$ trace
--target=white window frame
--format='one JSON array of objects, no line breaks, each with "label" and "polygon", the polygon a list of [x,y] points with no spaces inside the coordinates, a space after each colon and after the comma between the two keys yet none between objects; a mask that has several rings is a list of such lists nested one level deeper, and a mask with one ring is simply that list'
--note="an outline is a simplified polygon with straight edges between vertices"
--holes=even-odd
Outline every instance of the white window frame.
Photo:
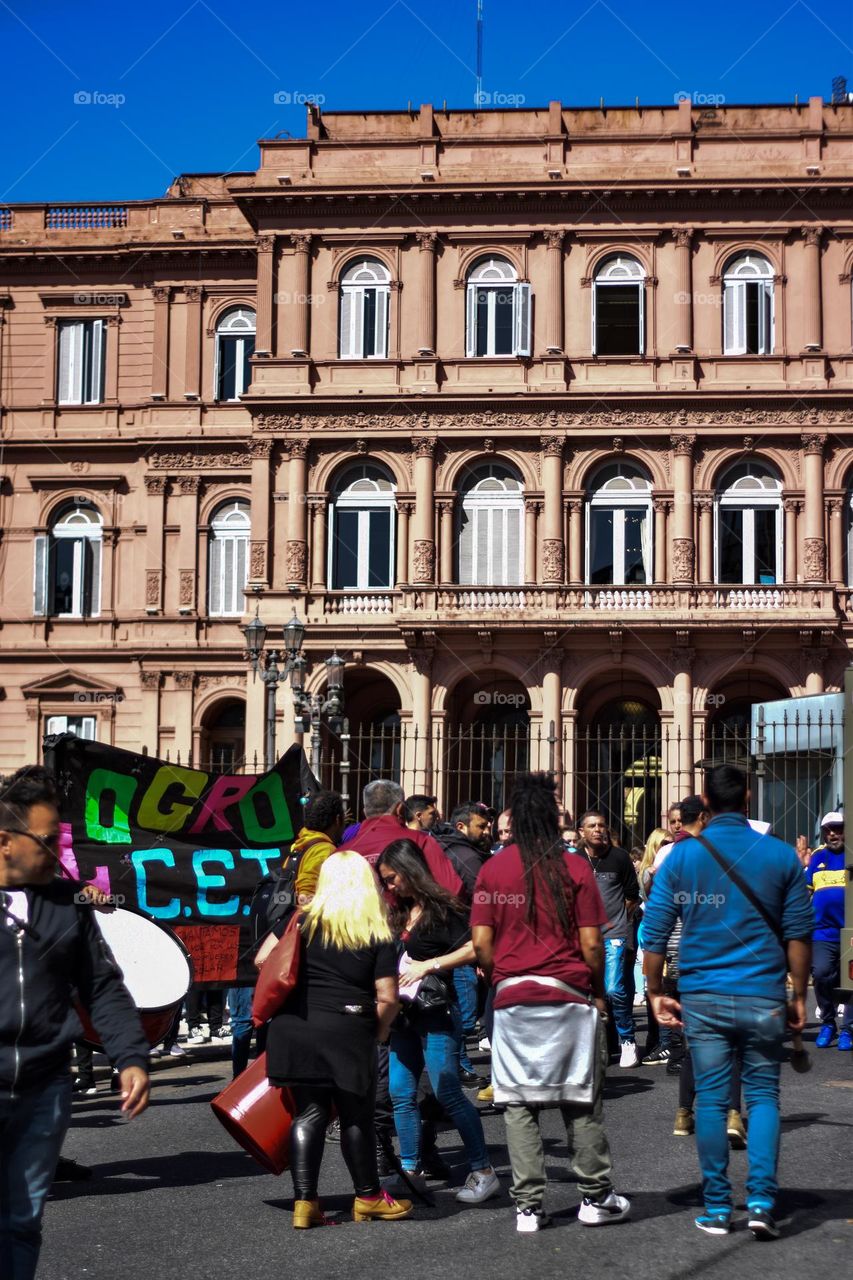
[{"label": "white window frame", "polygon": [[[105,375],[106,324],[101,317],[81,320],[59,319],[57,326],[57,404],[62,405],[94,405],[103,403]],[[90,334],[87,353],[86,335],[88,330]]]},{"label": "white window frame", "polygon": [[[722,350],[724,355],[772,355],[775,349],[775,292],[772,263],[762,255],[748,252],[729,260],[723,275],[723,315]],[[750,287],[756,289],[759,295],[758,314],[758,351],[748,353],[746,327],[747,291]]]},{"label": "white window frame", "polygon": [[[784,580],[782,483],[768,468],[756,465],[754,473],[739,477],[725,487],[726,476],[722,477],[723,486],[718,492],[714,506],[715,584],[729,588],[741,585],[778,586]],[[723,508],[743,511],[743,535],[741,547],[741,561],[744,580],[740,583],[722,583],[721,576],[722,534],[720,512]],[[757,509],[775,509],[776,555],[776,572],[774,584],[762,584],[758,582],[755,563],[755,513]],[[772,480],[776,487],[763,489],[743,483],[753,477]]]},{"label": "white window frame", "polygon": [[[236,306],[226,310],[220,317],[216,327],[214,369],[214,400],[219,403],[236,403],[248,390],[251,380],[251,369],[246,367],[246,345],[249,338],[256,340],[256,312],[250,307]],[[220,372],[222,365],[222,338],[235,339],[235,396],[227,400],[220,398]]]},{"label": "white window frame", "polygon": [[[593,478],[589,497],[585,505],[585,544],[586,548],[585,583],[596,587],[617,586],[652,586],[654,579],[654,524],[652,516],[651,482],[640,469],[619,463],[619,473],[600,484]],[[613,579],[609,584],[591,582],[592,512],[597,509],[613,511]],[[625,530],[626,512],[639,510],[644,514],[648,548],[643,565],[647,581],[643,584],[626,584],[625,565]]]},{"label": "white window frame", "polygon": [[[64,512],[51,526],[47,539],[41,542],[37,536],[35,552],[37,581],[34,612],[61,618],[100,617],[103,529],[100,515],[92,508],[77,506]],[[52,608],[55,591],[55,565],[54,548],[57,543],[70,540],[74,542],[71,585],[72,607],[68,612],[54,613]],[[84,553],[84,542],[91,543],[92,562],[90,591],[91,609],[87,614],[83,608],[86,592]],[[40,571],[42,576],[41,582],[37,579]]]},{"label": "white window frame", "polygon": [[[636,285],[638,293],[638,331],[639,339],[638,350],[635,354],[642,357],[645,353],[645,296],[646,274],[642,264],[637,258],[627,254],[617,254],[607,257],[598,265],[592,282],[591,315],[592,328],[591,349],[593,355],[597,355],[597,289],[612,286]],[[605,359],[618,357],[604,356]]]},{"label": "white window frame", "polygon": [[[458,585],[487,588],[524,585],[526,527],[523,483],[510,467],[502,463],[475,468],[477,480],[460,494],[456,527],[457,559],[456,573]],[[518,549],[516,566],[510,564],[508,537],[496,540],[493,527],[496,512],[504,512],[504,531],[508,513],[516,513],[518,521]],[[470,581],[466,580],[462,558],[462,536],[465,517],[469,520],[472,553]],[[485,574],[478,578],[476,573],[478,556],[479,527],[484,520],[487,526],[485,540],[487,565]],[[492,489],[478,492],[480,485],[489,480],[500,480],[505,486],[508,480],[516,484],[517,488]],[[506,474],[495,476],[494,470],[499,470]]]},{"label": "white window frame", "polygon": [[[532,321],[532,296],[530,283],[518,280],[517,273],[511,262],[499,256],[478,259],[468,274],[466,289],[466,357],[480,359],[505,359],[530,356],[531,351]],[[508,288],[512,290],[512,350],[507,353],[496,353],[496,327],[497,293]],[[487,317],[486,350],[482,355],[477,355],[478,337],[478,315],[477,296],[480,291],[486,292]]]},{"label": "white window frame", "polygon": [[[387,359],[388,355],[391,275],[386,266],[377,258],[364,257],[348,264],[341,275],[339,323],[339,359]],[[365,328],[367,296],[372,291],[376,296],[373,339],[374,351],[366,355]]]},{"label": "white window frame", "polygon": [[[45,716],[45,725],[44,732],[45,736],[56,735],[63,733],[70,732],[84,740],[97,741],[97,717],[93,715],[89,716],[81,715],[57,715],[51,714]],[[69,723],[74,724],[79,724],[79,728],[69,727]]]},{"label": "white window frame", "polygon": [[[248,577],[249,546],[251,530],[250,504],[241,500],[233,500],[216,510],[209,524],[207,597],[208,601],[208,617],[240,617],[246,609],[244,592]],[[232,581],[228,582],[225,568],[227,552],[230,548],[232,561]]]},{"label": "white window frame", "polygon": [[[371,591],[386,592],[394,586],[396,563],[396,488],[391,474],[375,464],[358,465],[354,468],[349,468],[340,479],[340,486],[333,494],[329,504],[327,562],[327,580],[331,590],[360,592]],[[358,513],[357,586],[337,587],[334,577],[337,530],[337,516],[339,511],[354,511]],[[370,554],[369,537],[371,512],[390,511],[389,526],[389,550],[387,584],[370,583]],[[390,488],[381,488],[378,478],[367,474],[372,471],[381,474],[382,479]]]}]

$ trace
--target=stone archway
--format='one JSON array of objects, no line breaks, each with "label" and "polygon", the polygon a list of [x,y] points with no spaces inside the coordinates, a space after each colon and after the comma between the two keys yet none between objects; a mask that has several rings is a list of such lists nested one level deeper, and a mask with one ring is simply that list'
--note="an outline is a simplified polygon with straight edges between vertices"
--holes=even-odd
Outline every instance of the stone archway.
[{"label": "stone archway", "polygon": [[202,720],[200,741],[201,755],[201,767],[214,772],[229,773],[236,772],[243,765],[245,758],[246,703],[240,698],[227,698],[218,700],[208,708]]},{"label": "stone archway", "polygon": [[574,786],[574,811],[578,820],[586,809],[602,812],[607,821],[615,841],[627,848],[642,846],[660,820],[667,762],[667,753],[660,722],[660,706],[657,690],[642,678],[627,673],[618,680],[591,684],[580,696]]},{"label": "stone archway", "polygon": [[516,776],[530,768],[530,694],[519,680],[495,668],[464,676],[448,694],[444,727],[437,742],[438,756],[434,763],[441,776],[442,809],[446,816],[460,802],[468,799],[479,800],[499,811],[506,806]]},{"label": "stone archway", "polygon": [[327,723],[323,725],[320,778],[323,785],[341,792],[353,814],[360,817],[362,789],[368,782],[380,778],[401,782],[405,754],[413,749],[401,723],[399,691],[388,676],[368,667],[347,668],[345,676],[345,726],[333,732]]}]

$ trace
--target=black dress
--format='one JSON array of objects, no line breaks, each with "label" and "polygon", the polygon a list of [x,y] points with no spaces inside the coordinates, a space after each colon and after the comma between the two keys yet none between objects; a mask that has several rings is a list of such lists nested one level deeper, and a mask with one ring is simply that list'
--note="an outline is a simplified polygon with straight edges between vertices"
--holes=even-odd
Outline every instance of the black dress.
[{"label": "black dress", "polygon": [[[378,943],[355,951],[325,946],[318,931],[309,943],[302,939],[298,985],[281,1011],[271,1020],[267,1043],[267,1062],[269,1079],[276,1085],[324,1085],[363,1095],[372,1092],[376,1068],[376,979],[397,976],[397,959],[394,943]],[[360,1012],[346,1012],[346,1005]]]}]

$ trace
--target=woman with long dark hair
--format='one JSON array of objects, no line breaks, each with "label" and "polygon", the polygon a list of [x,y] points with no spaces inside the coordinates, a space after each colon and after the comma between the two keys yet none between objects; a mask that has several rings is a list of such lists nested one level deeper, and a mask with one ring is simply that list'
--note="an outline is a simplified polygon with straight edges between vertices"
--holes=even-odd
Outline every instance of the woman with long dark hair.
[{"label": "woman with long dark hair", "polygon": [[584,1225],[600,1225],[627,1217],[630,1202],[612,1190],[610,1150],[602,1121],[603,1076],[607,1059],[605,1031],[604,952],[600,927],[607,917],[587,858],[566,852],[560,835],[554,776],[540,773],[520,776],[511,799],[513,843],[483,866],[475,888],[471,919],[475,952],[495,991],[492,1070],[495,1101],[506,1104],[505,1119],[513,1181],[510,1193],[516,1204],[518,1232],[535,1232],[550,1222],[542,1207],[546,1183],[544,1152],[539,1127],[539,1110],[544,1106],[560,1106],[582,1198],[578,1216]]},{"label": "woman with long dark hair", "polygon": [[[499,1192],[501,1186],[489,1159],[479,1113],[463,1092],[459,1078],[461,1023],[453,982],[447,978],[453,969],[473,962],[474,954],[465,908],[434,881],[416,844],[404,838],[389,845],[379,858],[379,876],[392,898],[390,913],[392,931],[401,943],[400,992],[405,1012],[392,1028],[390,1046],[390,1090],[399,1140],[401,1166],[407,1179],[423,1190],[427,1186],[419,1169],[421,1120],[416,1097],[421,1074],[425,1068],[435,1096],[457,1128],[472,1170],[456,1199],[465,1204],[479,1204]],[[433,1008],[419,1008],[415,998],[421,984],[432,989]]]}]

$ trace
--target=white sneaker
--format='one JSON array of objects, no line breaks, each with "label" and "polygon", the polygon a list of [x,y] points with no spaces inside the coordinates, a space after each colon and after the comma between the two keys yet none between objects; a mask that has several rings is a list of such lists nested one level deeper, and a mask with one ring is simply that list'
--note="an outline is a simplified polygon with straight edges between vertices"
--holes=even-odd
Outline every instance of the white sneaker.
[{"label": "white sneaker", "polygon": [[485,1174],[471,1171],[464,1186],[456,1195],[457,1201],[467,1204],[479,1204],[499,1193],[501,1188],[499,1179],[493,1170]]},{"label": "white sneaker", "polygon": [[168,1054],[172,1057],[179,1057],[186,1056],[186,1051],[180,1044],[176,1042],[171,1047]]},{"label": "white sneaker", "polygon": [[210,1039],[210,1034],[204,1030],[200,1025],[191,1029],[191,1033],[187,1036],[186,1045],[196,1045],[208,1043]]},{"label": "white sneaker", "polygon": [[602,1201],[594,1201],[587,1197],[583,1199],[578,1212],[578,1219],[584,1225],[594,1226],[622,1221],[630,1214],[630,1202],[626,1197],[618,1195],[611,1191]]},{"label": "white sneaker", "polygon": [[491,1052],[491,1044],[489,1038],[484,1037],[478,1041],[478,1048],[480,1052]]},{"label": "white sneaker", "polygon": [[540,1208],[516,1208],[516,1230],[520,1233],[534,1233],[552,1225],[552,1219]]},{"label": "white sneaker", "polygon": [[637,1047],[635,1041],[623,1041],[621,1048],[621,1054],[619,1064],[620,1068],[633,1068],[639,1066],[639,1057]]}]

